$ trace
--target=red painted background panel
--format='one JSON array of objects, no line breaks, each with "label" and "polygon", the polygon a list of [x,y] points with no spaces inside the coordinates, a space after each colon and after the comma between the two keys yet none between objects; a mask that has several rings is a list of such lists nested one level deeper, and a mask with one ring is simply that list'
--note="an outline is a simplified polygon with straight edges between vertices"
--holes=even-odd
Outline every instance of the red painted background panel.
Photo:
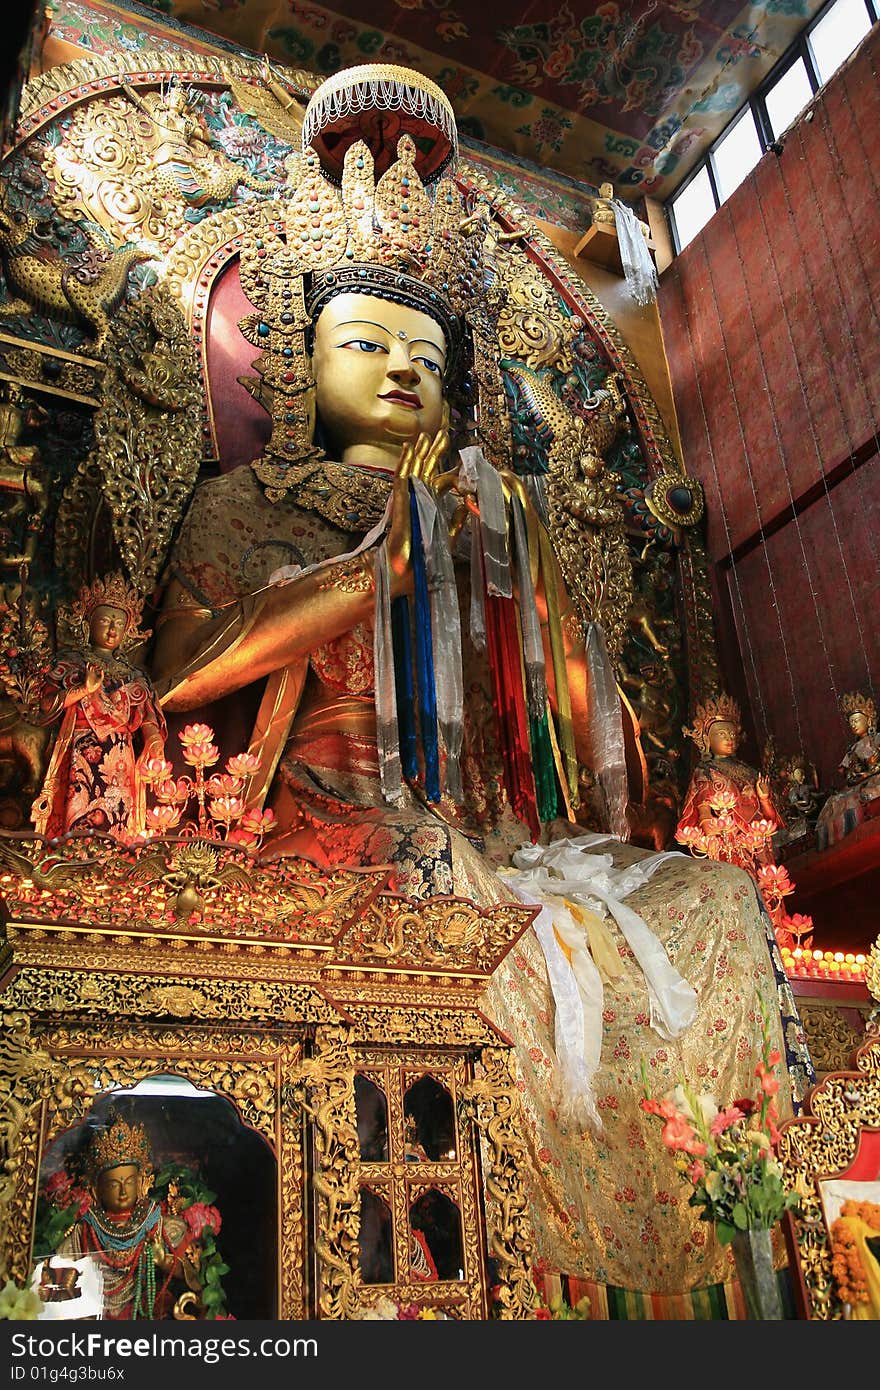
[{"label": "red painted background panel", "polygon": [[876,152],[880,147],[880,31],[878,27],[787,134],[781,156],[770,152],[661,278],[660,309],[687,470],[701,479],[706,493],[709,555],[718,568],[716,591],[727,597],[734,640],[720,643],[728,687],[747,690],[758,744],[771,732],[783,753],[804,749],[830,779],[847,739],[836,701],[844,691],[861,687],[880,697],[880,298],[880,244]]}]

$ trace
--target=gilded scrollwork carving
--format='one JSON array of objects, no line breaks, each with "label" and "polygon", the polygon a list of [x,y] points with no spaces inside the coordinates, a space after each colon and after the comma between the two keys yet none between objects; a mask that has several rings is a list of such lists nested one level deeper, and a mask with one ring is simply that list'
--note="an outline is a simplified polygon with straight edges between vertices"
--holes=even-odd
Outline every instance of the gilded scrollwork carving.
[{"label": "gilded scrollwork carving", "polygon": [[823,1211],[821,1181],[844,1174],[856,1157],[863,1130],[880,1130],[880,1038],[873,1038],[859,1048],[854,1057],[855,1070],[829,1073],[809,1094],[803,1113],[782,1125],[777,1153],[785,1187],[798,1191],[801,1207],[793,1218],[800,1270],[808,1290],[810,1318],[829,1321],[843,1317],[843,1307],[835,1293],[830,1242]]},{"label": "gilded scrollwork carving", "polygon": [[32,1113],[41,1103],[49,1086],[60,1081],[62,1070],[50,1055],[35,1045],[30,1035],[30,1020],[26,1012],[10,1010],[3,1013],[0,1035],[0,1278],[5,1278],[9,1272],[10,1243],[8,1235],[14,1204],[18,1210],[30,1194],[22,1189],[31,1186],[27,1179],[33,1176],[34,1165],[27,1157],[28,1145],[25,1141],[25,1130],[33,1127]]},{"label": "gilded scrollwork carving", "polygon": [[477,1048],[497,1041],[497,1034],[485,1018],[475,1011],[440,1007],[422,1000],[421,991],[417,1002],[410,997],[395,1003],[390,998],[379,1003],[360,1003],[344,989],[333,993],[354,1021],[357,1037],[368,1042],[399,1046],[408,1044],[429,1047],[444,1047],[463,1046]]},{"label": "gilded scrollwork carving", "polygon": [[[860,1011],[849,1009],[844,1011],[833,1004],[814,1004],[805,1000],[800,1002],[801,1015],[812,1061],[818,1075],[846,1068],[852,1052],[864,1038],[864,1018]],[[855,1021],[854,1012],[861,1021],[861,1026]]]},{"label": "gilded scrollwork carving", "polygon": [[173,529],[196,481],[201,457],[201,390],[197,360],[183,315],[166,290],[155,286],[117,315],[108,342],[108,366],[103,403],[95,418],[95,445],[80,466],[61,503],[56,526],[56,560],[63,572],[72,577],[79,575],[84,554],[89,554],[91,533],[101,507],[109,514],[117,550],[130,580],[142,594],[155,586]]},{"label": "gilded scrollwork carving", "polygon": [[355,1311],[360,1280],[358,1235],[360,1218],[359,1154],[354,1095],[354,1059],[349,1030],[343,1026],[325,1026],[316,1031],[316,1052],[289,1072],[283,1087],[284,1102],[301,1107],[312,1120],[317,1166],[311,1182],[318,1199],[316,1250],[318,1262],[318,1307],[321,1318],[346,1319]]},{"label": "gilded scrollwork carving", "polygon": [[427,970],[433,967],[490,974],[495,965],[529,925],[534,915],[533,909],[511,904],[481,910],[465,899],[440,899],[418,904],[383,894],[337,940],[337,947],[356,964],[392,963],[396,966],[417,966]]},{"label": "gilded scrollwork carving", "polygon": [[31,1018],[23,1012],[4,1012],[0,1043],[0,1278],[7,1274],[22,1283],[29,1272],[29,1247],[39,1159],[40,1127],[44,1101],[67,1123],[79,1113],[82,1106],[90,1104],[94,1094],[93,1076],[84,1064],[62,1065],[31,1031]]},{"label": "gilded scrollwork carving", "polygon": [[[20,968],[3,996],[7,1007],[55,1015],[70,1014],[99,1018],[111,1014],[138,1020],[166,1017],[270,1023],[280,1018],[307,1023],[326,1022],[337,1017],[335,1009],[311,986],[270,982],[248,984],[239,979],[207,979],[197,976],[166,977],[154,976],[147,981],[141,976],[119,972],[125,958],[116,957],[117,973],[87,975],[82,969]],[[89,958],[80,953],[83,965]]]},{"label": "gilded scrollwork carving", "polygon": [[489,1046],[481,1052],[482,1074],[461,1089],[459,1104],[462,1119],[472,1121],[482,1133],[487,1154],[486,1190],[489,1251],[498,1264],[498,1315],[510,1321],[530,1318],[538,1300],[531,1272],[533,1242],[521,1172],[525,1167],[525,1154],[519,1105],[510,1049]]}]

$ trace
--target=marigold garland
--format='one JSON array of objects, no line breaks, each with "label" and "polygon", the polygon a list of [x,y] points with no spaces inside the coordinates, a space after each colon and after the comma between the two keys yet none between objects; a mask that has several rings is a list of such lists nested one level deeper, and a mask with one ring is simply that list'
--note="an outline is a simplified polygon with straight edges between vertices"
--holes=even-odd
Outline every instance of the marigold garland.
[{"label": "marigold garland", "polygon": [[870,1302],[866,1275],[855,1238],[845,1218],[856,1218],[872,1229],[880,1232],[880,1204],[848,1200],[842,1205],[839,1216],[831,1227],[832,1271],[840,1300],[853,1306]]}]

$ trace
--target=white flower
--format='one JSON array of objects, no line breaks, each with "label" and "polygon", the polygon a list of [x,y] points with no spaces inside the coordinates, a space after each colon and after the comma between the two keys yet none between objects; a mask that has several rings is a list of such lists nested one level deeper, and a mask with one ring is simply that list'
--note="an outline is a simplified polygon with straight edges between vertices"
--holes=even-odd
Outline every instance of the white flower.
[{"label": "white flower", "polygon": [[42,1302],[38,1295],[28,1288],[21,1289],[9,1278],[0,1293],[0,1320],[36,1320],[42,1308]]},{"label": "white flower", "polygon": [[[710,1126],[718,1111],[719,1107],[714,1097],[709,1093],[704,1091],[697,1096],[682,1084],[678,1084],[664,1098],[674,1104],[677,1110],[693,1123],[703,1123],[706,1127]],[[695,1113],[693,1101],[696,1101],[700,1114]]]},{"label": "white flower", "polygon": [[383,1295],[377,1301],[375,1305],[367,1309],[360,1314],[358,1320],[398,1320],[398,1308],[394,1301],[387,1296]]}]

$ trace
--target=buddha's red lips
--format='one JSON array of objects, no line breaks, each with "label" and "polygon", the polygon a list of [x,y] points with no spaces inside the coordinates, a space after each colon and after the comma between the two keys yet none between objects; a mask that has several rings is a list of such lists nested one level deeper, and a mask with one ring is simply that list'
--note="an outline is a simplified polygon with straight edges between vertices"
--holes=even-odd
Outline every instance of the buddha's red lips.
[{"label": "buddha's red lips", "polygon": [[413,409],[420,409],[422,404],[420,397],[418,395],[401,391],[393,391],[379,396],[383,400],[396,402]]}]

